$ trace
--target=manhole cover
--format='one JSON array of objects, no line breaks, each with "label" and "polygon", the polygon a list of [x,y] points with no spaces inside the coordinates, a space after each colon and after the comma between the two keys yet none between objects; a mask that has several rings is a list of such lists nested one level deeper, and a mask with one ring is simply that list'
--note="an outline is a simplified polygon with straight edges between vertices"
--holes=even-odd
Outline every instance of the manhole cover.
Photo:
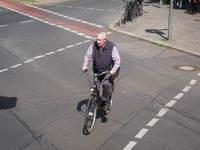
[{"label": "manhole cover", "polygon": [[178,70],[187,71],[194,71],[199,70],[199,68],[195,66],[187,65],[177,65],[179,66],[174,66],[174,69]]}]

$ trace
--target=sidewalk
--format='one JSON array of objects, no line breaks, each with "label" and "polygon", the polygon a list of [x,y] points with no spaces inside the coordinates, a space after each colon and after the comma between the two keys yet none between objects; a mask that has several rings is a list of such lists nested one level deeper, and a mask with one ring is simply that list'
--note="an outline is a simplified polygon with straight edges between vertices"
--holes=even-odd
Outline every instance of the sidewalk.
[{"label": "sidewalk", "polygon": [[189,11],[190,13],[191,7],[190,9],[190,5],[186,4],[183,8],[184,9],[173,9],[172,34],[172,40],[170,41],[167,40],[168,36],[168,27],[169,9],[169,5],[164,5],[163,4],[161,8],[159,8],[159,3],[147,3],[147,1],[144,5],[144,12],[142,16],[140,16],[131,22],[126,22],[125,26],[123,23],[121,26],[117,26],[117,21],[114,22],[109,25],[109,28],[114,31],[125,34],[142,39],[167,46],[186,52],[200,56],[200,14],[196,15],[190,15],[192,14],[187,12]]}]

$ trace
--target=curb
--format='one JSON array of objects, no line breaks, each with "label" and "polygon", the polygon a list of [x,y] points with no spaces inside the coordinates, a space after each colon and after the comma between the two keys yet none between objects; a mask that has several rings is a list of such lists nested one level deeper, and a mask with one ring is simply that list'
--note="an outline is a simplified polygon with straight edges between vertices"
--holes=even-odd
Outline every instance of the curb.
[{"label": "curb", "polygon": [[119,19],[118,17],[114,22],[110,23],[108,27],[110,30],[123,34],[134,37],[140,39],[150,42],[155,43],[161,46],[162,46],[162,45],[170,48],[173,49],[187,53],[193,55],[200,57],[200,53],[195,52],[191,52],[191,50],[184,49],[179,47],[174,46],[164,43],[150,39],[145,38],[129,32],[118,29],[115,28],[115,26],[120,22],[118,21]]}]

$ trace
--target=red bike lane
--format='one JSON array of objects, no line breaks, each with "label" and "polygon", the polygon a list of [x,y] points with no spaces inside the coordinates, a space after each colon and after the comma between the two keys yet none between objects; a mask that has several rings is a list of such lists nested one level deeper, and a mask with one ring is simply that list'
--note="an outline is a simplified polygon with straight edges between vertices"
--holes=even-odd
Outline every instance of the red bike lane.
[{"label": "red bike lane", "polygon": [[21,3],[9,0],[1,0],[0,3],[0,5],[11,9],[21,13],[24,14],[37,18],[50,23],[61,26],[70,30],[72,30],[85,35],[88,36],[92,36],[92,37],[96,36],[97,33],[102,32],[109,32],[108,30],[94,25],[90,25],[89,23],[84,23],[80,21],[76,21],[75,19],[68,18],[60,15],[43,10],[33,6],[25,5]]}]

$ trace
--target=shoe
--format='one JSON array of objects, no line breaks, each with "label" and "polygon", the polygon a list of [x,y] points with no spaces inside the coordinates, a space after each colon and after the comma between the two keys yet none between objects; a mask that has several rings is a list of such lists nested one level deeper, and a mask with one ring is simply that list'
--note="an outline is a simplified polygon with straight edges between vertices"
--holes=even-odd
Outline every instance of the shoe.
[{"label": "shoe", "polygon": [[106,104],[106,102],[101,100],[100,102],[99,100],[99,106],[102,108],[104,108]]}]

